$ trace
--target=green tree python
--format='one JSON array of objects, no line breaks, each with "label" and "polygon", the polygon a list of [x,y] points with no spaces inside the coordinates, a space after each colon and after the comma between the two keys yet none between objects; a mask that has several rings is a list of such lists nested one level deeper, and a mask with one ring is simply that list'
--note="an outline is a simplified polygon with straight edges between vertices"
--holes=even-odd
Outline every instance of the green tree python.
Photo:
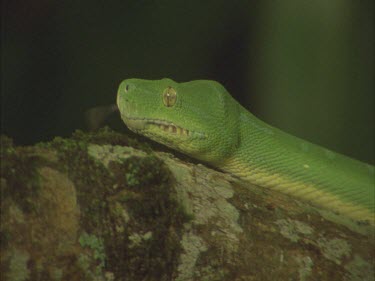
[{"label": "green tree python", "polygon": [[316,206],[324,208],[358,221],[366,221],[372,225],[375,225],[374,204],[375,191],[374,178],[374,167],[295,137],[265,123],[257,118],[238,103],[219,82],[205,80],[200,80],[183,83],[178,83],[170,79],[153,80],[127,79],[120,84],[117,95],[117,103],[122,119],[130,130],[147,137],[253,184],[278,191],[310,202]]}]

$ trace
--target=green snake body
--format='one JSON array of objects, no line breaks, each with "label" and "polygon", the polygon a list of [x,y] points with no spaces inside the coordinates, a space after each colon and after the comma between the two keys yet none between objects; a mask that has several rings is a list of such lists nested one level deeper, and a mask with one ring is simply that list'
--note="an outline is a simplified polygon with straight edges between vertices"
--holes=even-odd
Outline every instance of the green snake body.
[{"label": "green snake body", "polygon": [[375,224],[374,206],[375,189],[374,182],[374,167],[313,144],[288,134],[261,121],[240,105],[225,89],[222,85],[214,81],[200,80],[183,83],[178,83],[169,79],[154,80],[126,79],[120,85],[117,97],[117,103],[123,120],[130,129],[188,155],[232,174],[244,180],[263,187],[270,188],[309,201],[315,205],[337,212],[355,220],[366,221],[373,225]]}]

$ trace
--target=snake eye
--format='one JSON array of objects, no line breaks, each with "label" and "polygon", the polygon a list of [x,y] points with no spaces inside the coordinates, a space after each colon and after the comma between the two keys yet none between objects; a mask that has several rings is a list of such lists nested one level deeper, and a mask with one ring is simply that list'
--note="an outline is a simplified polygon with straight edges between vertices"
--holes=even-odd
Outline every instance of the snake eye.
[{"label": "snake eye", "polygon": [[164,105],[168,107],[172,107],[175,103],[176,102],[177,94],[175,90],[171,87],[170,86],[164,91],[163,96],[163,101]]},{"label": "snake eye", "polygon": [[128,92],[130,85],[128,83],[125,87],[125,92]]}]

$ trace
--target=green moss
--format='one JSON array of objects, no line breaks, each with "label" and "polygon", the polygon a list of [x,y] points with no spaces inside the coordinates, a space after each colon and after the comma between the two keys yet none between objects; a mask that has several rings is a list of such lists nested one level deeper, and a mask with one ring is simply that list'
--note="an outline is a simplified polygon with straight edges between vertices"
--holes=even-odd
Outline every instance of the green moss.
[{"label": "green moss", "polygon": [[139,167],[137,166],[135,167],[134,168],[133,163],[129,163],[129,169],[125,174],[125,178],[127,186],[132,187],[134,187],[140,184],[139,180],[137,179],[140,178],[136,175],[139,173]]},{"label": "green moss", "polygon": [[348,280],[353,281],[372,281],[374,280],[375,272],[374,263],[370,261],[370,263],[365,260],[359,256],[354,254],[354,258],[349,262],[345,265],[345,269],[349,272],[349,275]]},{"label": "green moss", "polygon": [[7,273],[7,279],[9,280],[16,281],[20,281],[29,280],[30,275],[30,271],[27,264],[29,260],[30,256],[27,252],[20,251],[18,250],[14,250],[10,261],[9,270]]},{"label": "green moss", "polygon": [[88,233],[82,233],[79,239],[79,242],[82,247],[86,247],[90,248],[93,252],[93,258],[98,262],[98,266],[100,269],[100,271],[104,268],[105,262],[106,257],[104,249],[104,244],[102,239],[98,238],[94,235],[86,234]]},{"label": "green moss", "polygon": [[102,275],[103,277],[103,266],[99,265],[96,265],[97,262],[91,255],[87,254],[83,254],[81,253],[78,258],[77,261],[77,265],[79,269],[83,272],[83,280],[103,280]]},{"label": "green moss", "polygon": [[44,160],[34,155],[30,147],[14,147],[11,139],[5,136],[1,136],[0,140],[1,146],[0,158],[1,166],[0,175],[2,179],[1,186],[1,197],[4,199],[9,197],[19,204],[23,211],[28,212],[38,207],[34,205],[33,200],[38,193],[40,185],[39,186],[40,180],[38,172],[37,174],[37,169]]},{"label": "green moss", "polygon": [[58,268],[54,268],[54,267],[50,269],[50,275],[52,280],[56,280],[57,281],[62,280],[63,276],[64,273],[62,269]]}]

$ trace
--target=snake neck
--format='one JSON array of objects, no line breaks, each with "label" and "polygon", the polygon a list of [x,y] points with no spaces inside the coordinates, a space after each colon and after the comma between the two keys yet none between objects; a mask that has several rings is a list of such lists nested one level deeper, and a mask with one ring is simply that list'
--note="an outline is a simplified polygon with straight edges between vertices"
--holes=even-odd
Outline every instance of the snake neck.
[{"label": "snake neck", "polygon": [[315,205],[321,206],[359,220],[374,220],[374,167],[344,156],[285,133],[261,121],[247,111],[243,111],[240,115],[240,140],[239,145],[232,155],[217,167],[244,180],[260,186],[270,188],[311,202]]}]

